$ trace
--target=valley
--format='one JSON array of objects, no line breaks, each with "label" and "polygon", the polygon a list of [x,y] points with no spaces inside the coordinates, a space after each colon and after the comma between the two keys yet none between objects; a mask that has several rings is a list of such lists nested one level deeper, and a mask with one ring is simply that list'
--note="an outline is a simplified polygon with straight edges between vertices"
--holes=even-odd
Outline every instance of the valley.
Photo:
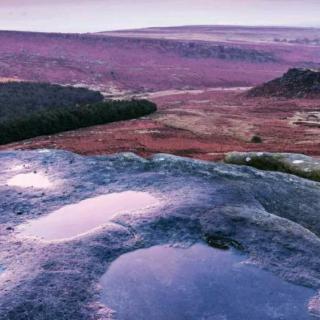
[{"label": "valley", "polygon": [[[130,151],[146,157],[159,152],[168,153],[206,160],[222,160],[226,152],[237,151],[259,151],[303,153],[309,155],[320,157],[320,120],[313,115],[320,111],[319,100],[307,99],[250,98],[245,95],[247,91],[242,89],[224,90],[208,90],[197,91],[151,94],[147,97],[158,105],[158,111],[151,115],[138,119],[93,127],[47,136],[38,137],[33,139],[2,146],[0,150],[13,149],[34,149],[43,148],[68,150],[85,155],[109,154]],[[254,136],[261,137],[261,143],[251,142]]]},{"label": "valley", "polygon": [[[89,34],[58,34],[7,32],[0,32],[0,41],[5,44],[0,48],[0,78],[20,81],[42,81],[66,85],[81,86],[101,91],[106,99],[147,98],[158,105],[158,113],[144,118],[40,137],[0,147],[1,150],[10,149],[60,148],[87,155],[110,154],[116,152],[131,151],[143,156],[150,156],[158,151],[207,160],[221,160],[226,152],[261,150],[273,152],[297,152],[320,157],[319,121],[317,117],[320,107],[318,99],[298,99],[267,97],[247,97],[246,93],[250,88],[280,76],[292,67],[317,68],[320,60],[320,50],[316,41],[319,30],[310,28],[214,27],[195,27],[156,28]],[[256,135],[261,143],[251,143]]]},{"label": "valley", "polygon": [[0,31],[0,320],[199,320],[314,320],[320,318],[320,183],[320,29],[301,28],[214,26],[187,26],[77,34]]},{"label": "valley", "polygon": [[[279,76],[291,67],[319,67],[319,45],[313,44],[313,39],[317,38],[317,29],[245,28],[238,30],[220,27],[182,27],[180,28],[149,29],[126,32],[118,32],[87,34],[64,34],[0,31],[0,40],[2,44],[0,50],[0,77],[5,78],[86,86],[95,89],[99,89],[109,95],[126,92],[136,93],[177,89],[200,89],[214,87],[254,86]],[[275,41],[274,39],[285,37],[289,39],[310,39],[311,43],[291,43]]]}]

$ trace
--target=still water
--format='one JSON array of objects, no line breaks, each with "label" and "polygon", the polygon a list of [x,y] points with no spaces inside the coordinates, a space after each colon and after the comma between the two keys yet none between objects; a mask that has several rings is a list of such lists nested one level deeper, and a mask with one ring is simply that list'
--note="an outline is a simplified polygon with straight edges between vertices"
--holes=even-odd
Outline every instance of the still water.
[{"label": "still water", "polygon": [[108,194],[95,197],[84,200],[78,203],[65,206],[43,217],[31,221],[20,226],[21,235],[29,237],[35,237],[50,241],[71,239],[85,234],[103,226],[116,216],[120,214],[134,214],[151,209],[159,205],[160,201],[149,193],[145,192],[126,191],[126,192]]},{"label": "still water", "polygon": [[124,320],[240,320],[276,320],[311,319],[308,313],[308,302],[314,293],[311,289],[294,285],[284,281],[270,273],[244,263],[245,257],[232,250],[225,251],[209,247],[203,244],[197,244],[187,249],[164,246],[156,246],[146,249],[138,250],[121,256],[113,262],[101,280],[102,290],[102,302],[115,311],[115,319]]},{"label": "still water", "polygon": [[26,188],[44,189],[49,188],[53,185],[52,184],[46,175],[45,175],[41,173],[31,172],[32,173],[18,174],[16,175],[11,178],[7,181],[7,185],[15,187]]}]

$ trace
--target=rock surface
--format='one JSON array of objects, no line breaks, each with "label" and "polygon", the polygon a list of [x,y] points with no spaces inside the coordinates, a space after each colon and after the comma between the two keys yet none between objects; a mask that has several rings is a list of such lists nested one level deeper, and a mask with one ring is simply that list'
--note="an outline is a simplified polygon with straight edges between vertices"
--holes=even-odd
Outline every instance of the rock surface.
[{"label": "rock surface", "polygon": [[[111,262],[124,253],[140,248],[147,248],[157,244],[179,243],[187,246],[204,239],[212,245],[235,246],[242,249],[249,258],[248,262],[270,271],[282,278],[296,284],[308,286],[316,291],[320,288],[320,259],[318,254],[320,249],[320,183],[281,173],[260,171],[249,167],[212,163],[159,154],[147,161],[133,154],[121,154],[105,157],[84,157],[63,151],[39,150],[41,151],[0,152],[0,263],[5,271],[0,276],[0,319],[67,320],[109,319],[112,311],[98,303],[100,290],[97,284]],[[162,201],[163,205],[146,214],[129,215],[125,214],[117,216],[108,224],[92,233],[70,241],[54,242],[43,242],[38,239],[22,237],[19,233],[19,225],[26,221],[45,215],[65,205],[103,194],[128,190],[143,191],[151,193]],[[6,185],[7,180],[18,174],[36,171],[47,175],[54,187],[46,189],[19,188]],[[310,303],[310,310],[314,314],[318,313],[319,297],[315,296]]]},{"label": "rock surface", "polygon": [[262,96],[271,96],[293,98],[320,98],[320,69],[314,69],[292,68],[286,73],[281,77],[266,83],[253,89],[249,91],[249,96],[255,97]]},{"label": "rock surface", "polygon": [[230,152],[225,157],[225,162],[231,164],[251,166],[263,170],[278,171],[293,174],[301,177],[306,178],[311,180],[320,181],[320,159],[313,158],[305,155],[300,154],[280,153],[258,152]]}]

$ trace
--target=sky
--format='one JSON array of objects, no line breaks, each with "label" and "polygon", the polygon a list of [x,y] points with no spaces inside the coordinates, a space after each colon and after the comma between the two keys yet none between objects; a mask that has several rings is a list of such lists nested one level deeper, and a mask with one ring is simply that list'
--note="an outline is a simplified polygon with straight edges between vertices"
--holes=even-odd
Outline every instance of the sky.
[{"label": "sky", "polygon": [[162,26],[197,25],[212,25],[217,24],[230,25],[267,25],[290,26],[303,26],[320,27],[320,0],[52,0],[0,0],[0,30],[15,30],[57,32],[90,32]]}]

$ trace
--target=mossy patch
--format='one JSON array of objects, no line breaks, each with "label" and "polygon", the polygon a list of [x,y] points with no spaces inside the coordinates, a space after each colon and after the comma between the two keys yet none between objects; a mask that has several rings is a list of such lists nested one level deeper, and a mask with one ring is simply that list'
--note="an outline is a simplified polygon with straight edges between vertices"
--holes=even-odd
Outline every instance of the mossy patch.
[{"label": "mossy patch", "polygon": [[225,157],[225,161],[226,163],[251,166],[261,170],[273,171],[277,171],[291,174],[299,176],[308,179],[316,181],[320,181],[320,161],[310,157],[303,155],[298,154],[280,153],[251,152],[246,153],[234,152],[228,153]]}]

